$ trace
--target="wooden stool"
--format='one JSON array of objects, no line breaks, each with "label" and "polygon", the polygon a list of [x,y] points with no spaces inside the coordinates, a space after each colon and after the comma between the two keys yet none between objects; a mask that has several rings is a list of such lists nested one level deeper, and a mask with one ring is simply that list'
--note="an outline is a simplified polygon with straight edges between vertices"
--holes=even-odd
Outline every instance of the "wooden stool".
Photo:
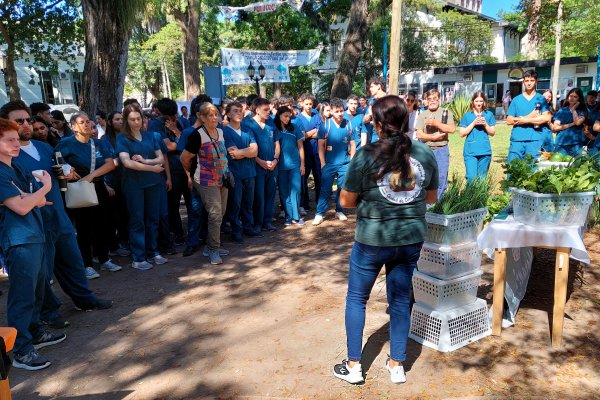
[{"label": "wooden stool", "polygon": [[10,385],[8,375],[11,365],[11,361],[7,354],[7,353],[13,349],[17,333],[17,329],[10,327],[0,327],[0,358],[1,356],[0,365],[0,400],[11,400]]}]

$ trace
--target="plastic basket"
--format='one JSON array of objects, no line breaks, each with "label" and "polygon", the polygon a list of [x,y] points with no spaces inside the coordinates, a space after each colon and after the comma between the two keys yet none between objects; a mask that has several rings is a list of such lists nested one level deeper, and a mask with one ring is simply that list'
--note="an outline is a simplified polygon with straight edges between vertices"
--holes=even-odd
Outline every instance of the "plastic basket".
[{"label": "plastic basket", "polygon": [[450,245],[467,242],[474,242],[481,230],[483,225],[483,221],[488,213],[486,207],[462,213],[447,215],[431,213],[426,213],[425,217],[428,226],[427,229],[426,240],[434,243]]},{"label": "plastic basket", "polygon": [[451,279],[471,273],[479,269],[481,264],[481,253],[476,242],[462,244],[450,246],[437,244],[429,242],[424,242],[417,265],[419,271],[428,275],[441,279]]},{"label": "plastic basket", "polygon": [[461,277],[449,280],[442,280],[419,272],[415,272],[412,279],[414,295],[416,302],[424,304],[437,311],[441,311],[462,306],[473,303],[477,300],[477,292],[481,279],[482,271],[480,270],[471,274]]},{"label": "plastic basket", "polygon": [[558,225],[569,225],[584,226],[587,221],[589,209],[595,196],[595,192],[570,193],[560,194],[543,194],[514,188],[511,189],[513,210],[515,220],[525,224],[537,226]]},{"label": "plastic basket", "polygon": [[444,311],[437,311],[417,302],[413,307],[409,337],[417,342],[441,352],[450,352],[476,341],[491,334],[486,301],[478,298],[475,303]]},{"label": "plastic basket", "polygon": [[538,170],[542,170],[551,167],[565,168],[569,166],[569,162],[561,162],[543,161],[539,161],[538,164]]}]

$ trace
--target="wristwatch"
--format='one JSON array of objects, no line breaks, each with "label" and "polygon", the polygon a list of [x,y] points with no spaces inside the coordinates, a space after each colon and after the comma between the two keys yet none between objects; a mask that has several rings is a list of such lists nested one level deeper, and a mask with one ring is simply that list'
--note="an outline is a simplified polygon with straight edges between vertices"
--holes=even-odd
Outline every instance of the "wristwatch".
[{"label": "wristwatch", "polygon": [[279,161],[279,158],[278,157],[274,157],[273,161],[274,160]]}]

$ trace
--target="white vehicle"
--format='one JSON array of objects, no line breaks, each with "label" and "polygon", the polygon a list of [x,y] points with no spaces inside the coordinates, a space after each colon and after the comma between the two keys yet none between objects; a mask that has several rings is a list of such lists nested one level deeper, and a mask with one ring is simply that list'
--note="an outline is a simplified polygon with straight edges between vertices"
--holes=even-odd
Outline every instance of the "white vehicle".
[{"label": "white vehicle", "polygon": [[[64,104],[60,105],[52,105],[52,110],[57,110],[63,112],[64,115],[67,122],[69,122],[72,115],[80,110],[78,106],[74,104]],[[93,116],[94,121],[95,120],[95,116]]]}]

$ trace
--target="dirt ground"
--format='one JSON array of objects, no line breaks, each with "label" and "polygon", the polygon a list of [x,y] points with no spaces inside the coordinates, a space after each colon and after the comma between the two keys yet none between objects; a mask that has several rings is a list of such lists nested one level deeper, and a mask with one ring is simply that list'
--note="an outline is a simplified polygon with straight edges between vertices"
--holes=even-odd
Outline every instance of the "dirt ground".
[{"label": "dirt ground", "polygon": [[[554,349],[549,345],[554,282],[553,254],[547,250],[538,250],[529,286],[514,327],[504,330],[501,337],[490,336],[450,353],[440,353],[409,340],[406,385],[392,385],[384,365],[389,349],[384,281],[375,285],[368,307],[363,364],[367,379],[363,386],[352,386],[331,376],[332,365],[345,357],[344,306],[349,255],[353,238],[354,217],[345,223],[333,219],[330,212],[322,226],[291,227],[248,240],[241,247],[225,240],[224,246],[232,251],[222,266],[211,266],[199,253],[191,257],[171,256],[168,264],[143,272],[126,267],[118,273],[101,272],[101,278],[89,282],[99,296],[115,300],[111,310],[87,313],[77,312],[55,283],[55,287],[64,301],[63,313],[70,321],[66,342],[40,350],[54,363],[49,369],[34,372],[12,369],[10,375],[14,399],[136,399],[320,399],[547,398],[600,399],[600,231],[587,232],[586,241],[592,260],[591,266],[571,262],[562,349]],[[491,305],[493,266],[484,256],[483,276],[478,295]],[[5,293],[0,312],[5,322]],[[7,281],[3,277],[0,287],[6,293]],[[125,266],[127,259],[114,260]]]}]

